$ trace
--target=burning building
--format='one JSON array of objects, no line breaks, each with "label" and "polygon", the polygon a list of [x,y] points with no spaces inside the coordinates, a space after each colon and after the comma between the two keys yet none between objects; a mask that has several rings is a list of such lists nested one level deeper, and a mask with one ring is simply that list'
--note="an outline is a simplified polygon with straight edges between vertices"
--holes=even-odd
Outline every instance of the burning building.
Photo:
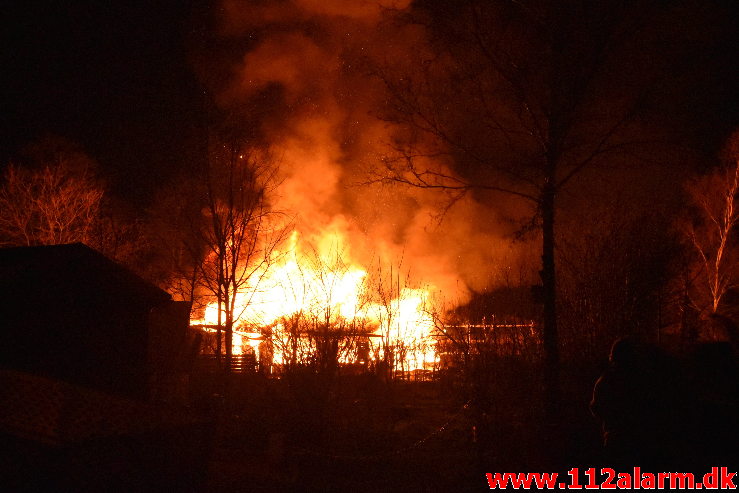
[{"label": "burning building", "polygon": [[[236,293],[234,302],[236,318],[233,328],[232,354],[257,363],[269,373],[297,365],[325,366],[333,362],[344,365],[365,365],[382,361],[395,371],[407,371],[432,368],[436,360],[430,289],[404,287],[398,278],[373,276],[352,259],[349,251],[343,245],[344,239],[336,233],[330,234],[310,253],[303,252],[298,232],[294,232],[281,250],[273,252],[274,260],[252,273],[252,280],[243,284],[247,288]],[[202,315],[192,320],[192,325],[206,333],[204,352],[218,355],[226,341],[219,341],[219,333],[225,328],[218,322],[225,319],[222,302],[213,301],[208,303]]]},{"label": "burning building", "polygon": [[[446,207],[449,196],[434,191],[391,186],[380,178],[375,167],[393,155],[393,143],[410,137],[409,129],[381,118],[385,89],[380,78],[367,77],[367,65],[374,57],[407,60],[426,41],[422,30],[392,22],[394,14],[409,6],[411,2],[388,0],[355,6],[349,2],[295,2],[259,3],[228,0],[213,18],[214,43],[198,44],[192,57],[202,82],[214,96],[214,103],[249,133],[249,141],[267,149],[277,159],[279,188],[269,197],[269,207],[292,216],[292,233],[265,269],[256,269],[246,287],[235,294],[233,310],[217,303],[218,289],[209,288],[205,311],[195,311],[192,323],[212,332],[233,330],[233,352],[254,354],[254,358],[280,365],[300,357],[287,353],[313,353],[320,345],[318,336],[346,341],[336,333],[362,334],[356,350],[337,342],[338,359],[347,362],[382,359],[394,348],[406,355],[392,363],[408,369],[427,368],[435,362],[433,304],[439,292],[455,303],[464,303],[472,290],[480,290],[495,282],[493,265],[528,264],[510,248],[509,227],[501,224],[488,196],[455,196],[453,208]],[[437,152],[429,164],[442,175],[455,175],[449,153]],[[218,352],[219,338],[212,335],[214,352]],[[445,209],[443,224],[433,220]]]}]

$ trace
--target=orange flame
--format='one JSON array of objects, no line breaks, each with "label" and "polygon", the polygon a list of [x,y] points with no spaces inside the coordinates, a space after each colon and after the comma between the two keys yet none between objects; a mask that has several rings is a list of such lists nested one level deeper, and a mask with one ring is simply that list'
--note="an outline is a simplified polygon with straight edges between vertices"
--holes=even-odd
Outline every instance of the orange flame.
[{"label": "orange flame", "polygon": [[[391,349],[397,351],[393,359],[395,369],[411,370],[428,368],[438,361],[432,336],[433,320],[427,309],[430,301],[430,292],[426,289],[401,288],[389,299],[380,301],[372,289],[367,270],[352,262],[343,233],[335,231],[323,233],[309,253],[305,253],[299,232],[293,231],[283,251],[274,253],[272,262],[255,272],[247,285],[249,289],[236,295],[233,354],[242,354],[249,347],[258,356],[267,336],[271,336],[272,362],[278,365],[284,364],[286,356],[281,345],[275,342],[286,337],[285,321],[298,314],[328,330],[335,330],[339,327],[361,327],[368,342],[370,354],[377,358],[385,357],[385,351]],[[192,320],[192,324],[215,325],[218,319],[218,303],[214,302],[208,305],[201,320]],[[303,333],[299,344],[304,352],[313,350],[310,341]],[[357,358],[355,354],[342,354],[337,356],[342,363],[355,363]]]}]

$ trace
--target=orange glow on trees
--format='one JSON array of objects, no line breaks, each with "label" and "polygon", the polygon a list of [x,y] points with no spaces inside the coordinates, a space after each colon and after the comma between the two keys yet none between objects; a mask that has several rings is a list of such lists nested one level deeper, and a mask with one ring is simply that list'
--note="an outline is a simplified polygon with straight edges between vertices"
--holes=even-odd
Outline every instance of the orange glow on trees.
[{"label": "orange glow on trees", "polygon": [[696,280],[692,290],[688,291],[692,308],[705,315],[717,315],[721,310],[721,303],[725,294],[739,284],[739,271],[737,271],[738,250],[735,236],[739,218],[739,133],[735,133],[727,148],[727,163],[709,174],[689,183],[686,189],[692,208],[692,219],[682,222],[683,231],[696,258],[694,263]]},{"label": "orange glow on trees", "polygon": [[88,241],[96,222],[103,195],[103,190],[86,171],[76,172],[63,161],[37,170],[24,169],[11,164],[6,169],[0,191],[0,244],[10,246],[25,246],[59,244]]}]

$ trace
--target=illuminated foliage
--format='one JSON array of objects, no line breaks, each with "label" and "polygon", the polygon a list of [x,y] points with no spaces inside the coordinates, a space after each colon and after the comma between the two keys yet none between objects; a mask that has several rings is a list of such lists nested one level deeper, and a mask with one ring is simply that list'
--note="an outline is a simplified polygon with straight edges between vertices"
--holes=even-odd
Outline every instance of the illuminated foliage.
[{"label": "illuminated foliage", "polygon": [[85,242],[89,240],[99,213],[103,191],[99,184],[85,171],[76,171],[65,162],[61,161],[36,170],[25,169],[10,164],[4,173],[2,187],[0,191],[0,244],[8,246],[27,246]]},{"label": "illuminated foliage", "polygon": [[[727,291],[737,286],[739,275],[737,268],[737,255],[739,251],[736,236],[736,230],[739,223],[739,152],[735,149],[730,154],[728,163],[707,175],[692,181],[686,188],[693,212],[692,219],[683,223],[684,233],[696,256],[695,268],[697,272],[691,302],[698,311],[713,314],[719,312],[722,299]],[[739,142],[739,133],[734,137],[734,142]]]}]

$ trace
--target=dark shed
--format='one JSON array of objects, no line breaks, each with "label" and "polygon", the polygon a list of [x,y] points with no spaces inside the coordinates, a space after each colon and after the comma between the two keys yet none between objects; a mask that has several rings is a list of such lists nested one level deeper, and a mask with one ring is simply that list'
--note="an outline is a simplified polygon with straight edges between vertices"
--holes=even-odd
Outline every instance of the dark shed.
[{"label": "dark shed", "polygon": [[170,295],[93,249],[79,243],[75,244],[0,249],[0,367],[61,379],[81,385],[132,397],[149,398],[152,392],[151,385],[157,374],[176,372],[176,360],[184,345],[187,329],[187,309],[171,300]]}]

